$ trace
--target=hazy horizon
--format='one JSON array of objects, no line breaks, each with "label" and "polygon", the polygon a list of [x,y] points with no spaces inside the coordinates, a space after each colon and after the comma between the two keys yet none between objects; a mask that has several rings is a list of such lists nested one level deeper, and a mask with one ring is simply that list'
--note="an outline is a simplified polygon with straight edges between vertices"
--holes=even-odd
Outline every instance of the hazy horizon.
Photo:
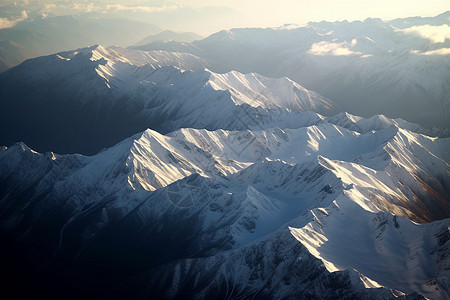
[{"label": "hazy horizon", "polygon": [[129,19],[153,24],[165,29],[177,31],[191,31],[206,36],[215,32],[226,29],[244,27],[277,27],[287,24],[305,25],[309,22],[326,21],[348,21],[363,20],[367,18],[380,18],[384,20],[416,16],[425,17],[432,17],[445,12],[450,9],[446,0],[435,0],[424,2],[419,0],[411,1],[400,0],[394,3],[386,1],[379,1],[375,2],[350,0],[344,1],[325,0],[317,1],[303,1],[283,0],[278,2],[249,0],[245,2],[234,0],[224,2],[197,0],[187,3],[180,1],[156,1],[148,0],[118,1],[114,2],[98,0],[94,1],[50,1],[40,0],[31,2],[27,0],[17,1],[7,1],[0,3],[0,29],[12,27],[20,21],[41,16],[76,15],[80,14],[101,17]]}]

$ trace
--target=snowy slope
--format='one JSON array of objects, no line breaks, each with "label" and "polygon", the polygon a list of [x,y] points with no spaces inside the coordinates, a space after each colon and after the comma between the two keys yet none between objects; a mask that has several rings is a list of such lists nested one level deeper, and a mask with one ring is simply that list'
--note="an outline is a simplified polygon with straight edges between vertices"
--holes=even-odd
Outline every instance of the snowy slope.
[{"label": "snowy slope", "polygon": [[365,210],[354,199],[355,195],[351,190],[343,193],[329,207],[313,209],[314,220],[301,228],[291,228],[292,234],[315,256],[323,261],[328,270],[333,271],[353,268],[371,280],[370,284],[375,287],[384,285],[407,293],[415,291],[430,299],[448,299],[449,295],[448,287],[450,276],[448,270],[450,259],[448,254],[450,222],[448,219],[427,224],[419,225],[407,220],[385,212],[376,213]]},{"label": "snowy slope", "polygon": [[21,140],[38,150],[52,150],[62,153],[78,152],[92,154],[123,139],[149,127],[160,132],[165,133],[187,127],[194,128],[237,130],[260,130],[274,127],[285,128],[296,128],[329,122],[362,133],[395,125],[432,136],[449,136],[448,130],[426,129],[399,119],[393,120],[379,115],[365,121],[344,113],[328,119],[321,114],[332,115],[338,110],[330,101],[314,92],[308,90],[288,78],[268,78],[255,73],[243,74],[233,71],[222,75],[204,69],[205,63],[201,58],[188,54],[159,51],[142,51],[112,47],[95,46],[30,60],[0,76],[1,113],[0,143],[8,145]]},{"label": "snowy slope", "polygon": [[308,88],[330,98],[345,111],[366,117],[383,114],[391,118],[401,118],[428,127],[450,128],[449,119],[450,109],[448,96],[450,89],[449,54],[449,41],[445,39],[445,26],[449,25],[448,12],[432,18],[417,18],[388,21],[369,18],[363,21],[317,22],[310,23],[305,26],[286,26],[275,28],[238,28],[219,32],[191,44],[152,44],[149,49],[171,49],[171,51],[189,51],[207,60],[209,69],[221,73],[235,70],[245,73],[254,72],[271,77],[288,77]]},{"label": "snowy slope", "polygon": [[215,90],[229,90],[232,95],[233,99],[237,105],[246,104],[255,107],[259,106],[264,108],[271,107],[277,107],[286,108],[290,111],[310,111],[328,114],[333,111],[333,106],[329,101],[318,94],[308,90],[288,78],[271,79],[254,73],[243,75],[233,70],[232,72],[221,74],[212,73],[209,83]]},{"label": "snowy slope", "polygon": [[0,29],[0,72],[3,72],[13,67],[18,65],[27,59],[82,47],[86,47],[96,44],[126,46],[137,42],[150,34],[156,34],[162,30],[156,26],[137,21],[113,18],[94,17],[90,15],[85,15],[45,16],[38,14],[33,17],[30,15],[21,22],[10,28],[4,28]]},{"label": "snowy slope", "polygon": [[[394,126],[383,129],[368,128],[364,134],[322,121],[322,124],[299,128],[231,131],[223,130],[183,129],[164,135],[149,129],[93,156],[40,154],[20,143],[0,151],[0,217],[2,230],[13,233],[24,247],[28,256],[42,266],[49,266],[83,290],[99,293],[102,297],[118,293],[143,297],[149,293],[165,298],[186,295],[202,298],[218,295],[239,297],[254,296],[281,298],[293,296],[331,299],[347,295],[363,299],[383,299],[417,292],[428,297],[443,299],[447,298],[448,266],[449,184],[450,139],[422,135]],[[306,248],[297,243],[296,237]]]},{"label": "snowy slope", "polygon": [[[38,161],[51,159],[57,162],[59,158],[85,162],[81,169],[73,174],[76,179],[67,181],[66,185],[76,184],[75,190],[83,190],[85,185],[102,187],[106,190],[110,189],[108,182],[110,172],[121,176],[113,179],[123,181],[117,187],[128,186],[129,190],[142,190],[151,191],[159,189],[194,174],[220,181],[228,180],[237,174],[243,178],[266,182],[262,185],[269,188],[274,183],[265,180],[263,174],[275,165],[281,170],[271,170],[284,184],[291,181],[280,171],[287,168],[288,175],[294,172],[302,173],[311,161],[323,165],[340,180],[342,187],[353,186],[361,195],[361,205],[371,211],[390,211],[419,222],[441,219],[450,214],[448,200],[450,187],[448,183],[450,139],[432,138],[395,127],[361,134],[329,124],[284,130],[276,128],[260,131],[213,131],[190,129],[183,129],[164,135],[151,130],[147,130],[91,157],[76,155],[68,156],[40,155],[22,144],[17,144],[3,152],[3,178],[15,173],[23,155],[33,157]],[[24,169],[29,173],[25,178],[38,180],[41,175],[32,169]],[[287,194],[299,194],[298,187],[293,185]]]},{"label": "snowy slope", "polygon": [[[236,129],[282,127],[299,127],[316,123],[322,118],[317,113],[332,114],[336,111],[330,101],[286,78],[273,79],[254,74],[243,74],[236,72],[217,74],[204,69],[204,60],[190,54],[159,51],[150,52],[128,49],[94,46],[30,60],[0,76],[1,96],[2,128],[12,128],[1,132],[1,143],[8,144],[23,140],[35,148],[70,153],[79,152],[92,154],[137,132],[150,128],[165,133],[185,127],[216,129]],[[28,122],[17,123],[19,118]]]},{"label": "snowy slope", "polygon": [[434,137],[450,137],[450,129],[440,129],[436,128],[428,129],[422,127],[416,124],[408,122],[402,119],[390,119],[383,115],[376,115],[370,118],[365,119],[348,113],[344,112],[331,117],[325,119],[325,122],[331,123],[344,128],[362,133],[365,133],[371,130],[385,129],[393,125],[416,133],[420,133],[426,135]]},{"label": "snowy slope", "polygon": [[[192,54],[94,46],[30,60],[0,76],[0,143],[9,145],[0,149],[0,230],[10,234],[26,255],[38,268],[53,272],[93,298],[196,298],[341,299],[449,298],[450,134],[449,130],[427,129],[401,119],[391,119],[383,115],[365,118],[345,113],[336,114],[337,105],[286,77],[269,78],[256,73],[216,73],[206,69],[213,63]],[[208,40],[227,51],[226,42],[244,39],[255,48],[264,40],[266,49],[293,57],[290,48],[279,51],[285,36],[308,36],[300,42],[292,38],[294,47],[304,47],[315,70],[322,62],[306,41],[333,38],[328,30],[333,28],[344,40],[329,40],[334,46],[375,56],[390,44],[384,37],[394,29],[382,20],[367,20],[363,23],[311,24],[306,28],[246,29],[222,32],[196,44],[200,50]],[[373,85],[379,87],[390,81],[400,84],[406,92],[416,85],[400,74],[388,71],[382,79],[370,77]],[[42,153],[56,145],[56,152],[85,152],[93,155]],[[325,85],[358,80],[350,74]],[[245,70],[259,59],[250,51]],[[340,66],[339,57],[326,60],[328,66]],[[372,38],[343,41],[368,32]],[[281,43],[272,43],[264,38],[268,35]],[[278,63],[275,57],[266,64]]]}]

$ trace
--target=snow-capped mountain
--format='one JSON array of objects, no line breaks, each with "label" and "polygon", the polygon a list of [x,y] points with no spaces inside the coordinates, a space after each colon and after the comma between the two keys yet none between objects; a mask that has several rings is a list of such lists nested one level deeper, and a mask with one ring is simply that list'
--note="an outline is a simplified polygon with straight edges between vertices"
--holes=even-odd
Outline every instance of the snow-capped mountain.
[{"label": "snow-capped mountain", "polygon": [[[427,37],[413,37],[423,21],[443,27],[445,16],[434,20],[408,19],[385,22],[375,18],[361,22],[311,23],[305,27],[287,26],[263,29],[237,29],[223,31],[195,43],[155,42],[134,48],[93,46],[32,59],[0,75],[0,146],[0,188],[0,241],[21,257],[5,265],[22,273],[20,261],[34,265],[32,276],[62,283],[60,298],[139,299],[450,299],[450,130],[424,127],[399,118],[393,119],[381,113],[433,121],[428,124],[443,124],[439,118],[448,114],[446,55],[426,54],[448,46],[446,40],[431,47]],[[332,101],[290,79],[299,79],[332,96]],[[356,111],[377,111],[366,118],[344,112],[349,107]]]},{"label": "snow-capped mountain", "polygon": [[147,36],[152,34],[156,34],[163,30],[156,26],[142,22],[130,20],[114,18],[95,17],[84,15],[64,15],[62,16],[40,16],[30,17],[10,28],[4,28],[0,29],[0,72],[6,71],[10,68],[19,64],[25,60],[31,58],[58,52],[84,47],[95,44],[126,46],[136,43]]},{"label": "snow-capped mountain", "polygon": [[[407,293],[415,291],[430,299],[448,299],[449,287],[449,277],[448,273],[449,265],[448,253],[449,241],[449,223],[448,219],[441,221],[419,225],[386,212],[373,213],[365,210],[351,200],[352,193],[337,198],[330,207],[313,209],[314,220],[301,228],[292,228],[292,233],[313,255],[322,260],[329,271],[349,269],[354,269],[368,277],[364,282],[367,287],[378,287],[386,285]],[[350,232],[347,228],[354,228]]]},{"label": "snow-capped mountain", "polygon": [[306,26],[284,26],[277,28],[238,28],[219,32],[191,44],[181,43],[154,43],[147,45],[145,49],[190,52],[207,60],[209,69],[220,73],[235,70],[245,73],[254,72],[271,77],[288,77],[315,91],[333,100],[347,112],[367,117],[382,113],[392,118],[401,118],[428,127],[437,127],[450,128],[450,102],[448,96],[450,92],[450,71],[449,40],[445,33],[450,23],[447,12],[432,18],[408,18],[389,21],[369,18],[363,21],[322,22],[310,23]]},{"label": "snow-capped mountain", "polygon": [[380,129],[395,124],[412,131],[433,136],[449,136],[448,130],[426,129],[399,119],[392,120],[380,115],[366,121],[347,114],[338,115],[330,119],[322,115],[333,115],[338,109],[331,101],[287,78],[267,78],[256,73],[244,74],[234,71],[223,74],[215,73],[206,69],[204,60],[191,54],[159,51],[143,51],[95,46],[33,59],[0,75],[0,132],[1,142],[7,145],[21,140],[41,151],[53,150],[64,153],[78,152],[92,154],[146,128],[151,128],[163,133],[183,128],[195,128],[237,130],[259,130],[273,127],[296,128],[328,122],[363,133],[369,128]]},{"label": "snow-capped mountain", "polygon": [[[322,124],[292,129],[278,129],[230,131],[225,130],[183,129],[164,135],[152,130],[147,130],[93,156],[39,154],[20,142],[0,152],[0,193],[1,228],[14,236],[34,262],[59,273],[81,290],[103,298],[113,295],[130,295],[140,298],[209,297],[213,295],[226,297],[315,298],[332,299],[343,295],[363,299],[384,299],[406,294],[420,299],[416,293],[435,299],[446,299],[448,295],[449,266],[448,243],[450,207],[449,203],[450,139],[424,136],[394,125],[387,128],[366,128],[365,133],[349,130],[322,120]],[[396,258],[408,253],[405,266]],[[355,117],[362,124],[363,119]]]},{"label": "snow-capped mountain", "polygon": [[185,127],[215,129],[236,129],[282,127],[278,122],[294,122],[297,127],[305,125],[302,117],[298,117],[299,112],[307,111],[331,115],[336,110],[330,101],[316,93],[308,90],[288,78],[267,78],[254,73],[248,74],[233,72],[218,74],[205,69],[205,61],[191,54],[157,51],[150,52],[127,49],[94,46],[30,60],[0,75],[1,143],[8,144],[18,141],[24,141],[41,150],[54,150],[67,153],[79,152],[92,154],[137,132],[150,128],[165,133]]},{"label": "snow-capped mountain", "polygon": [[[304,27],[288,25],[275,28],[240,28],[218,32],[204,39],[189,43],[193,36],[182,41],[160,41],[177,38],[172,32],[163,32],[155,37],[159,40],[137,46],[140,50],[158,50],[189,53],[203,58],[209,70],[220,73],[236,70],[243,73],[258,73],[268,77],[287,77],[334,100],[345,111],[366,117],[381,113],[393,118],[399,117],[426,127],[450,128],[449,117],[449,53],[450,46],[446,28],[450,25],[448,17],[449,11],[429,18],[412,17],[388,21],[370,18],[363,21],[313,22]],[[0,46],[0,69],[14,65],[27,58],[97,43],[109,46],[118,43],[122,46],[134,44],[148,34],[157,34],[158,29],[148,24],[122,20],[108,20],[85,17],[61,16],[24,21],[12,28],[0,30],[0,40],[5,41]]]}]

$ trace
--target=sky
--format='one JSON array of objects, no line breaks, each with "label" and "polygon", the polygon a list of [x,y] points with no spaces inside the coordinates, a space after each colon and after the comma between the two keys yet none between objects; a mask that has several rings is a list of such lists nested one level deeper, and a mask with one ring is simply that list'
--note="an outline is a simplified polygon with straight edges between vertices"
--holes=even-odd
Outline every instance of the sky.
[{"label": "sky", "polygon": [[377,17],[387,20],[401,17],[418,16],[435,16],[450,9],[450,0],[300,0],[280,0],[276,1],[256,0],[193,0],[189,1],[171,0],[118,0],[114,1],[98,0],[91,1],[87,0],[0,0],[0,28],[10,27],[22,20],[40,15],[86,14],[133,19],[143,21],[157,25],[165,29],[170,29],[178,31],[193,31],[203,35],[207,35],[220,30],[236,27],[277,27],[286,24],[294,24],[303,25],[310,21],[364,20],[368,17]]}]

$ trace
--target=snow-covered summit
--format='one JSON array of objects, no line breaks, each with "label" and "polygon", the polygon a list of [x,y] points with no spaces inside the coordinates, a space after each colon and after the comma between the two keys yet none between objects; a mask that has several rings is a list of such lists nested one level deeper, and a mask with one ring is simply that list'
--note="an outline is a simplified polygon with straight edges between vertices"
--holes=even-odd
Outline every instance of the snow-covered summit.
[{"label": "snow-covered summit", "polygon": [[279,77],[286,76],[308,88],[314,90],[331,99],[345,111],[366,117],[378,114],[384,114],[392,118],[401,118],[428,127],[438,127],[449,128],[449,71],[448,41],[443,33],[450,24],[446,13],[428,18],[415,17],[390,21],[369,18],[363,21],[314,22],[302,27],[294,28],[287,26],[276,28],[238,28],[219,32],[199,41],[193,42],[193,52],[208,60],[210,70],[221,72],[236,70],[244,73],[255,72],[271,77]]},{"label": "snow-covered summit", "polygon": [[[160,51],[143,51],[113,47],[92,46],[88,48],[32,59],[0,75],[1,113],[9,112],[2,117],[2,128],[13,128],[1,133],[3,145],[23,140],[35,148],[63,152],[80,152],[93,154],[99,150],[144,129],[149,128],[165,133],[185,127],[215,129],[235,129],[303,126],[321,118],[318,114],[332,114],[337,110],[329,100],[307,89],[287,78],[268,78],[255,73],[244,74],[237,72],[218,74],[205,69],[204,60],[190,54]],[[20,114],[24,120],[33,120],[33,127],[26,124],[15,126],[14,114]],[[46,130],[42,126],[56,128],[51,134]],[[75,126],[82,134],[71,134]],[[58,145],[52,145],[51,140],[59,140]],[[300,112],[309,112],[304,116],[300,116]],[[80,142],[88,140],[88,144]]]},{"label": "snow-covered summit", "polygon": [[324,121],[330,123],[355,131],[362,133],[365,133],[372,130],[376,130],[385,129],[394,126],[412,131],[412,132],[424,134],[433,137],[450,137],[450,130],[446,129],[440,129],[436,128],[428,129],[422,127],[416,124],[408,122],[400,118],[396,119],[387,118],[386,116],[382,115],[376,115],[372,117],[367,119],[347,113],[348,112],[343,112],[331,117],[324,119]]},{"label": "snow-covered summit", "polygon": [[[285,77],[270,78],[254,73],[227,72],[217,73],[206,69],[203,60],[193,55],[160,51],[149,52],[111,47],[94,46],[28,61],[0,76],[0,134],[23,136],[26,143],[10,143],[0,151],[0,228],[15,236],[27,254],[37,265],[54,270],[87,291],[91,289],[107,297],[119,291],[131,298],[217,297],[232,298],[308,298],[335,299],[347,294],[349,298],[373,299],[421,297],[415,293],[438,299],[448,299],[449,268],[448,235],[450,208],[450,140],[446,131],[429,130],[403,120],[377,115],[367,119],[346,113],[334,115],[335,107],[329,100]],[[33,143],[51,143],[52,139],[68,149],[81,145],[92,150],[115,144],[91,156],[35,151]],[[223,33],[239,39],[247,30],[233,30]]]},{"label": "snow-covered summit", "polygon": [[[98,248],[107,245],[122,253],[147,254],[167,260],[156,267],[151,261],[140,260],[140,267],[164,279],[160,286],[150,279],[154,291],[160,295],[166,294],[165,284],[173,285],[172,293],[176,295],[186,288],[176,277],[169,275],[175,268],[183,280],[193,280],[191,272],[208,267],[214,274],[193,285],[189,293],[209,293],[216,284],[223,285],[225,280],[239,280],[238,291],[264,286],[269,294],[276,293],[282,298],[293,291],[312,293],[317,283],[313,278],[303,278],[302,263],[322,277],[346,278],[345,271],[354,269],[358,275],[345,288],[349,291],[380,296],[413,292],[444,299],[448,294],[444,286],[448,277],[445,232],[450,212],[448,179],[450,139],[435,138],[412,132],[395,125],[379,129],[377,121],[363,133],[320,120],[319,124],[292,129],[271,128],[259,130],[214,130],[184,128],[165,135],[149,129],[133,136],[93,156],[40,154],[20,143],[0,151],[0,163],[5,167],[0,169],[2,228],[16,232],[25,240],[41,231],[48,247],[35,253],[41,263],[52,265],[54,261],[75,261],[73,267],[80,273],[87,264],[115,266],[110,275],[119,280],[126,280],[115,257],[99,257],[95,254]],[[412,257],[411,266],[396,265],[396,253],[407,253]],[[414,276],[401,279],[394,276],[383,276],[384,272],[394,273],[397,267],[404,275],[411,271]],[[266,280],[274,277],[273,270],[290,278],[284,282]],[[368,255],[373,258],[365,263],[351,260],[358,255]],[[431,252],[419,244],[429,233]],[[59,217],[49,226],[49,213]],[[361,122],[362,118],[346,115],[346,119]],[[389,266],[382,268],[379,261],[390,261]],[[132,240],[145,241],[136,248]],[[242,271],[222,273],[222,268]],[[265,272],[258,271],[263,264],[269,269]],[[332,246],[343,239],[345,245]],[[294,237],[307,248],[299,247]],[[365,291],[363,286],[378,289]],[[271,262],[275,257],[281,261]]]}]

